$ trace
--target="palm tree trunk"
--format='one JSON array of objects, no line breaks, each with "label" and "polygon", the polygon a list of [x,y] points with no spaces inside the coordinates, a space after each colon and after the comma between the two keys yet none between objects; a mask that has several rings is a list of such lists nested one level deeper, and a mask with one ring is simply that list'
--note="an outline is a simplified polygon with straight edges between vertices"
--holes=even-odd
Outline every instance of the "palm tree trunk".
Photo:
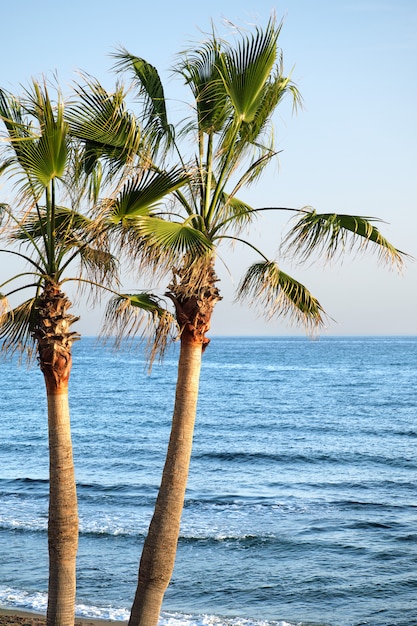
[{"label": "palm tree trunk", "polygon": [[66,313],[71,303],[57,286],[50,281],[37,301],[36,318],[33,334],[38,346],[39,365],[43,373],[46,387],[48,410],[49,462],[49,507],[48,530],[49,570],[47,626],[74,626],[76,583],[76,557],[78,545],[78,517],[76,487],[71,438],[68,393],[68,384],[72,363],[71,349],[73,341],[78,339],[78,334],[69,331],[71,324],[78,319]]},{"label": "palm tree trunk", "polygon": [[49,573],[47,619],[47,626],[74,626],[76,583],[76,558],[78,543],[78,525],[77,502],[75,479],[70,428],[70,419],[67,387],[64,383],[61,388],[47,392],[50,472],[49,509],[48,529]]},{"label": "palm tree trunk", "polygon": [[181,329],[181,343],[175,401],[169,444],[160,487],[147,537],[145,541],[140,562],[137,588],[128,626],[157,626],[163,598],[173,572],[192,449],[193,434],[196,415],[202,355],[209,341],[205,336],[209,329],[214,306],[221,298],[215,284],[218,280],[214,271],[214,258],[203,258],[200,263],[195,262],[174,271],[174,276],[167,294],[174,302],[177,320]]},{"label": "palm tree trunk", "polygon": [[173,420],[167,455],[155,508],[143,549],[139,570],[138,584],[128,626],[157,626],[164,595],[173,572],[188,474],[197,404],[202,353],[202,343],[191,342],[184,333],[181,342]]}]

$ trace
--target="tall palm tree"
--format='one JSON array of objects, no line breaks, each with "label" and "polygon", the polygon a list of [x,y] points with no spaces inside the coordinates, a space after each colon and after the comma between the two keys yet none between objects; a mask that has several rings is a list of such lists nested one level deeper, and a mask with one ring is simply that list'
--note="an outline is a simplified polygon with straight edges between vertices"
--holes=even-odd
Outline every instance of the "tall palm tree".
[{"label": "tall palm tree", "polygon": [[[272,115],[285,96],[290,96],[295,107],[300,104],[300,94],[289,76],[285,76],[278,40],[282,25],[271,19],[265,29],[257,28],[251,33],[239,33],[232,44],[219,38],[214,30],[205,43],[180,54],[175,71],[190,89],[194,100],[191,118],[185,121],[178,133],[168,121],[167,102],[161,80],[155,66],[123,49],[116,54],[118,69],[131,73],[142,106],[140,119],[153,151],[147,154],[149,176],[156,179],[170,171],[166,165],[172,157],[189,180],[173,191],[171,204],[160,206],[150,203],[142,192],[140,178],[133,178],[123,203],[108,204],[105,219],[126,229],[123,239],[133,258],[154,271],[172,268],[172,278],[165,295],[172,301],[179,330],[180,350],[172,427],[161,483],[140,562],[137,588],[129,622],[129,626],[156,626],[164,595],[173,571],[191,454],[202,356],[209,341],[207,335],[216,304],[221,299],[215,269],[219,245],[236,242],[249,246],[260,258],[247,270],[238,288],[238,298],[254,300],[264,315],[288,315],[311,330],[321,326],[325,316],[323,308],[305,286],[283,271],[276,260],[268,258],[244,236],[261,211],[293,211],[297,221],[285,240],[286,247],[307,257],[317,251],[331,257],[348,246],[358,243],[362,250],[374,247],[384,260],[401,266],[402,254],[383,237],[372,219],[340,214],[318,214],[311,209],[253,208],[237,197],[243,188],[255,182],[275,156]],[[97,156],[113,157],[117,139],[103,134],[102,114],[96,98],[84,92],[85,103],[95,101],[89,113],[85,108],[77,121],[76,134],[88,126],[88,140],[97,147]],[[109,316],[111,322],[121,312],[128,332],[135,329],[129,322],[129,299],[134,304],[134,294],[113,301]],[[190,155],[183,143],[188,139],[194,150]],[[138,148],[131,143],[132,154]]]},{"label": "tall palm tree", "polygon": [[[47,626],[72,626],[74,622],[76,583],[75,569],[78,538],[77,498],[71,439],[68,388],[72,362],[72,344],[81,337],[71,327],[79,319],[68,312],[71,304],[63,288],[65,283],[74,281],[96,295],[100,289],[113,294],[118,284],[116,259],[110,251],[110,236],[114,230],[125,235],[137,211],[141,214],[141,200],[132,195],[132,182],[123,182],[129,169],[132,143],[143,156],[149,150],[136,119],[127,113],[123,88],[116,89],[110,100],[117,113],[113,126],[108,111],[104,123],[109,134],[117,137],[106,171],[98,159],[110,151],[110,143],[99,153],[99,143],[82,142],[71,132],[66,111],[76,111],[80,105],[75,98],[67,105],[58,90],[56,102],[51,100],[47,86],[34,80],[21,98],[0,89],[0,117],[4,126],[0,164],[0,176],[8,176],[15,181],[17,192],[14,204],[0,203],[0,234],[9,246],[0,251],[12,255],[27,267],[0,285],[0,303],[0,346],[3,353],[25,352],[29,361],[36,355],[44,377],[47,398],[50,476],[48,531],[49,567]],[[156,328],[154,349],[165,344],[172,324],[172,317],[152,294],[143,292],[124,299],[135,312],[133,332],[148,332],[149,326]],[[164,172],[152,177],[136,174],[141,163],[135,162],[135,187],[141,179],[141,188],[151,206],[186,182],[188,178],[182,171]],[[99,206],[99,194],[113,182],[113,196],[102,204],[123,207],[128,197],[130,215],[125,219],[114,219],[97,224],[93,210],[90,217],[79,210],[82,204]],[[28,299],[11,305],[10,301],[27,291],[32,292]],[[81,266],[74,276],[73,265],[77,260]],[[119,252],[124,248],[119,233]],[[131,147],[128,154],[124,149],[125,143]]]},{"label": "tall palm tree", "polygon": [[[82,276],[88,272],[88,285],[93,286],[109,281],[115,276],[116,264],[101,239],[100,247],[93,246],[89,228],[90,220],[77,210],[80,202],[88,197],[86,179],[82,174],[80,146],[70,137],[64,117],[64,102],[59,92],[55,103],[51,100],[47,86],[34,80],[21,98],[0,89],[0,116],[4,127],[0,165],[0,174],[10,176],[17,186],[14,205],[2,203],[0,207],[1,234],[9,246],[0,250],[20,260],[24,269],[0,285],[0,336],[2,352],[26,354],[30,358],[36,355],[45,380],[48,415],[49,461],[50,474],[48,535],[49,557],[49,575],[47,620],[48,626],[74,626],[76,580],[75,569],[78,538],[77,500],[71,439],[68,388],[72,362],[72,344],[80,336],[71,328],[78,318],[68,312],[71,304],[63,289],[64,282],[71,280],[82,281]],[[77,258],[81,264],[80,274],[67,274]],[[17,298],[25,292],[31,294],[22,301]],[[59,203],[69,201],[70,209]]]}]

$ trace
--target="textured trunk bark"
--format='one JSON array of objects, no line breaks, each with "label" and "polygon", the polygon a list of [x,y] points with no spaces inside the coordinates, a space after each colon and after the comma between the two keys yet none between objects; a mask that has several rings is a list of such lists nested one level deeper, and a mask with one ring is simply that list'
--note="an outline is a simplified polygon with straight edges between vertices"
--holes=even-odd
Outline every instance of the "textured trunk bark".
[{"label": "textured trunk bark", "polygon": [[73,461],[68,394],[68,384],[72,363],[71,349],[73,341],[78,339],[78,335],[70,330],[71,324],[78,319],[66,312],[71,304],[56,284],[48,281],[37,303],[36,318],[33,334],[38,346],[39,364],[45,380],[48,408],[49,464],[50,479],[49,483],[49,511],[48,528],[49,572],[47,626],[73,626],[75,613],[76,575],[76,558],[78,543],[78,517],[75,474]]},{"label": "textured trunk bark", "polygon": [[175,270],[168,295],[174,302],[178,322],[181,328],[181,343],[175,401],[170,439],[162,478],[154,513],[144,545],[140,562],[137,588],[128,626],[157,626],[163,598],[173,572],[192,449],[192,442],[197,406],[202,354],[209,341],[205,335],[209,328],[215,304],[221,299],[215,284],[217,280],[214,270],[214,259],[210,258],[198,263],[187,264],[181,270]]},{"label": "textured trunk bark", "polygon": [[187,482],[197,404],[202,352],[202,343],[190,342],[188,336],[183,335],[181,343],[175,403],[171,434],[163,473],[154,513],[144,545],[139,568],[138,584],[128,626],[157,626],[164,594],[171,578],[174,566],[181,519]]},{"label": "textured trunk bark", "polygon": [[70,419],[67,388],[63,387],[58,393],[47,393],[50,467],[49,516],[48,525],[49,573],[47,621],[48,626],[74,626],[76,583],[76,558],[78,543],[78,525],[77,502],[75,479],[70,428]]}]

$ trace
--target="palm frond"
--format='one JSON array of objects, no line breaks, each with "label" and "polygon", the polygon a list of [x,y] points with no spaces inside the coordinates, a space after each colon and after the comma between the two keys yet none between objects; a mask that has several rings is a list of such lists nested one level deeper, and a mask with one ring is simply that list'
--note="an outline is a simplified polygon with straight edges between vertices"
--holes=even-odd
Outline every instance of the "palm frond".
[{"label": "palm frond", "polygon": [[213,34],[212,38],[197,49],[186,50],[180,53],[177,66],[173,70],[180,74],[190,88],[195,99],[197,118],[197,126],[200,132],[209,134],[220,132],[231,112],[231,108],[228,96],[220,73],[223,43]]},{"label": "palm frond", "polygon": [[[101,237],[101,247],[89,243],[92,237],[92,220],[80,213],[61,206],[56,208],[55,215],[55,256],[57,268],[57,278],[62,274],[70,262],[76,257],[93,280],[102,281],[112,280],[116,273],[116,263],[114,258],[106,248],[105,239]],[[12,230],[9,236],[11,241],[18,241],[31,247],[35,245],[36,240],[43,240],[50,218],[45,208],[39,207],[38,213],[28,215],[23,222],[18,223],[16,228]],[[19,256],[28,260],[28,258],[19,252]],[[39,261],[35,266],[41,271]],[[39,249],[37,245],[34,250],[36,253]],[[30,262],[35,265],[34,261]]]},{"label": "palm frond", "polygon": [[220,199],[221,204],[211,225],[210,237],[216,238],[216,234],[219,233],[220,239],[230,227],[237,234],[252,223],[257,216],[257,213],[251,206],[232,195],[223,192]]},{"label": "palm frond", "polygon": [[0,176],[1,176],[9,170],[13,170],[16,166],[16,159],[11,157],[7,158],[3,158],[2,162],[0,164]]},{"label": "palm frond", "polygon": [[146,133],[156,151],[162,143],[165,144],[165,149],[169,148],[173,141],[175,136],[175,129],[168,121],[165,96],[163,86],[158,72],[155,67],[145,60],[129,53],[125,48],[121,47],[113,56],[117,61],[114,67],[119,71],[129,71],[133,77],[135,86],[137,87],[139,97],[143,105],[142,114],[142,122]]},{"label": "palm frond", "polygon": [[0,117],[4,124],[6,129],[7,137],[12,144],[18,160],[20,147],[25,140],[34,138],[33,129],[29,126],[26,118],[24,109],[19,99],[12,94],[3,89],[0,89]]},{"label": "palm frond", "polygon": [[126,181],[122,188],[114,200],[107,203],[106,218],[110,223],[128,225],[141,217],[149,215],[159,206],[160,202],[168,197],[184,185],[189,182],[190,176],[181,168],[175,168],[168,171],[160,171],[142,170],[135,176]]},{"label": "palm frond", "polygon": [[8,204],[6,203],[0,203],[0,228],[9,219],[10,215],[10,208]]},{"label": "palm frond", "polygon": [[287,274],[281,271],[275,262],[263,261],[252,265],[247,271],[238,288],[237,299],[249,301],[249,305],[256,306],[261,315],[269,319],[276,316],[287,316],[295,323],[304,325],[310,331],[324,325],[323,315],[324,311],[317,299],[313,297],[306,287]]},{"label": "palm frond", "polygon": [[113,93],[109,93],[96,79],[86,76],[86,86],[78,85],[74,89],[79,99],[67,108],[67,115],[71,134],[84,142],[85,148],[85,168],[88,173],[92,172],[98,160],[104,158],[110,168],[110,173],[116,173],[127,164],[138,158],[143,148],[142,135],[138,121],[127,109],[124,88],[118,84]]},{"label": "palm frond", "polygon": [[175,319],[172,315],[162,304],[159,298],[147,292],[131,294],[122,294],[112,297],[106,308],[104,321],[101,336],[106,338],[113,337],[115,347],[119,348],[123,341],[131,341],[138,337],[142,339],[147,335],[149,339],[147,343],[150,368],[156,357],[162,357],[170,340],[178,330]]},{"label": "palm frond", "polygon": [[85,275],[89,276],[88,283],[96,283],[97,290],[108,287],[112,287],[119,284],[118,271],[119,266],[118,261],[114,255],[107,250],[87,245],[81,242],[76,247],[76,254],[81,267],[80,278]]},{"label": "palm frond", "polygon": [[275,68],[274,73],[265,85],[258,107],[253,117],[250,121],[242,123],[239,130],[239,134],[235,146],[235,150],[239,155],[243,155],[249,146],[258,146],[261,154],[269,153],[274,151],[274,130],[271,119],[273,113],[282,100],[289,94],[293,97],[293,107],[297,109],[297,103],[301,103],[301,97],[296,87],[288,77],[283,76],[282,69]]},{"label": "palm frond", "polygon": [[27,196],[37,200],[53,178],[61,178],[65,170],[68,157],[68,129],[63,116],[64,104],[59,93],[56,103],[51,101],[46,84],[42,86],[34,79],[31,90],[26,90],[25,95],[19,98],[0,90],[0,116],[3,121],[7,131],[7,137],[14,154],[7,162],[8,169],[18,164],[22,170],[21,185],[22,190]]},{"label": "palm frond", "polygon": [[[38,172],[37,178],[45,186],[54,178],[62,178],[66,167],[68,156],[68,127],[64,119],[64,104],[59,92],[56,104],[52,102],[45,84],[42,89],[39,83],[34,80],[31,91],[26,92],[29,103],[33,108],[33,117],[38,120],[41,132],[39,141],[31,143],[24,142],[23,146],[33,146],[33,153],[29,155],[28,168]],[[26,107],[30,109],[26,102]]]},{"label": "palm frond", "polygon": [[[56,236],[57,240],[63,243],[67,241],[73,241],[76,235],[85,235],[92,221],[84,215],[78,212],[63,206],[57,206],[55,210],[55,222]],[[27,241],[31,239],[38,239],[42,237],[46,230],[49,217],[45,208],[40,206],[38,212],[27,215],[21,223],[22,228],[17,227],[11,234],[11,239],[23,241]]]},{"label": "palm frond", "polygon": [[177,222],[169,221],[155,217],[144,217],[138,223],[135,228],[137,234],[143,242],[143,246],[142,254],[147,261],[153,265],[161,263],[164,267],[177,263],[180,258],[185,255],[189,255],[200,258],[212,253],[213,247],[211,240],[207,238],[201,230],[190,225],[191,218],[183,222]]},{"label": "palm frond", "polygon": [[11,309],[7,305],[7,301],[4,296],[0,295],[0,305],[3,301],[3,305],[0,309],[0,331],[1,351],[8,354],[19,353],[22,357],[25,353],[28,363],[32,361],[35,355],[35,342],[31,334],[34,327],[35,306],[38,298],[32,298]]},{"label": "palm frond", "polygon": [[258,180],[265,168],[277,154],[277,152],[268,149],[268,150],[261,148],[261,155],[256,160],[251,162],[250,166],[246,169],[239,179],[231,193],[232,196],[236,195],[244,186],[249,186]]},{"label": "palm frond", "polygon": [[274,130],[272,122],[272,116],[276,108],[288,94],[292,97],[294,110],[301,104],[302,100],[299,91],[289,77],[285,77],[281,55],[278,64],[274,67],[265,83],[259,96],[258,107],[249,120],[239,118],[239,125],[236,127],[236,121],[232,121],[229,125],[224,127],[222,136],[219,141],[218,156],[220,165],[225,162],[227,153],[233,155],[228,160],[229,171],[233,171],[246,156],[250,157],[255,166],[251,172],[252,176],[248,179],[247,184],[257,179],[270,158],[276,155],[274,147]]},{"label": "palm frond", "polygon": [[236,46],[229,46],[225,53],[221,58],[222,65],[221,74],[225,88],[233,104],[237,118],[242,121],[248,123],[254,119],[264,96],[264,89],[275,64],[277,55],[277,40],[282,27],[282,23],[277,26],[272,18],[264,30],[257,28],[254,34],[242,36]]},{"label": "palm frond", "polygon": [[376,253],[380,261],[391,265],[395,265],[400,269],[403,264],[405,254],[393,246],[380,232],[375,223],[382,221],[378,219],[353,215],[330,213],[319,214],[314,210],[301,210],[299,219],[285,238],[283,242],[283,249],[288,252],[290,251],[300,256],[302,261],[309,259],[313,253],[323,254],[326,260],[332,259],[347,251],[364,251],[370,249]]}]

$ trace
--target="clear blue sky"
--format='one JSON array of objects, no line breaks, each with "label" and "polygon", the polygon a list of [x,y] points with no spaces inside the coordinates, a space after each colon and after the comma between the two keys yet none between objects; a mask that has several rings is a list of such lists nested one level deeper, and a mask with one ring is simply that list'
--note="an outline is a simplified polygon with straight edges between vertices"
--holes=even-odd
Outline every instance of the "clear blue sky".
[{"label": "clear blue sky", "polygon": [[[280,42],[287,72],[293,68],[293,78],[303,94],[305,109],[295,116],[285,104],[275,119],[278,146],[282,151],[278,164],[244,198],[254,206],[314,206],[319,212],[337,211],[379,217],[388,222],[381,230],[398,247],[417,258],[417,37],[417,3],[413,0],[288,0],[275,4],[265,0],[213,0],[209,3],[181,0],[174,3],[95,0],[74,0],[67,2],[22,0],[2,6],[2,37],[3,60],[0,72],[0,86],[17,93],[34,76],[57,73],[62,87],[74,80],[79,68],[95,76],[110,88],[114,83],[110,54],[119,44],[157,66],[162,74],[172,66],[177,52],[209,30],[211,20],[220,25],[225,18],[243,27],[249,24],[264,25],[273,11],[285,20]],[[324,334],[417,334],[417,262],[407,264],[403,277],[378,265],[375,256],[354,258],[346,256],[343,262],[326,268],[319,264],[306,268],[284,263],[283,268],[309,287],[334,321]],[[221,270],[221,288],[224,299],[216,309],[211,334],[300,334],[283,320],[266,323],[239,305],[232,305],[233,289],[246,265],[253,260],[237,249],[233,258],[225,255],[231,275]],[[255,240],[269,256],[274,256],[285,222],[264,217],[256,227]],[[85,334],[96,334],[98,327],[97,315],[83,310],[78,328]],[[0,279],[10,274],[14,260],[0,256]],[[174,99],[185,96],[170,79],[166,84],[167,94]]]}]

